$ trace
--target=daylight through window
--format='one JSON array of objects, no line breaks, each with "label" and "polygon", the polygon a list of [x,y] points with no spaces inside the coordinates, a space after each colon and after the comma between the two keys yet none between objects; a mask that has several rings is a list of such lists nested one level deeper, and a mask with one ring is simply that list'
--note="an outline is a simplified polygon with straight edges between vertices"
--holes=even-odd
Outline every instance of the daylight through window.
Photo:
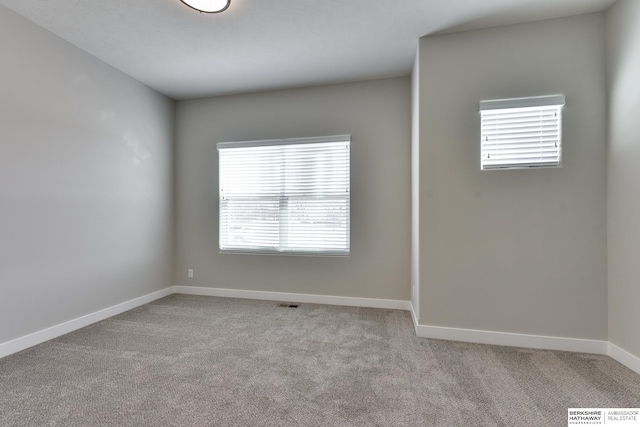
[{"label": "daylight through window", "polygon": [[562,121],[562,108],[565,103],[565,97],[561,95],[535,97],[485,101],[480,102],[481,122],[481,169],[504,169],[542,167],[558,167],[561,163]]},{"label": "daylight through window", "polygon": [[304,254],[346,256],[350,252],[350,136],[332,136],[328,137],[242,142],[227,142],[218,144],[219,160],[219,242],[221,252]]}]

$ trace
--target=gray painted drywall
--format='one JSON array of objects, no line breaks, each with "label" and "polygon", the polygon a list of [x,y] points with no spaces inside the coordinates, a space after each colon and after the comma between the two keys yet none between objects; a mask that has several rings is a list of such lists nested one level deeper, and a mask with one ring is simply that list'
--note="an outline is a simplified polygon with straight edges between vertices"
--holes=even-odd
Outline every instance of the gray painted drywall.
[{"label": "gray painted drywall", "polygon": [[0,344],[14,339],[169,286],[172,275],[172,166],[174,103],[170,100],[5,8],[0,7],[0,156]]},{"label": "gray painted drywall", "polygon": [[[406,77],[374,81],[194,100],[177,102],[177,252],[176,285],[387,299],[410,300],[410,120],[411,114],[410,79]],[[352,134],[351,158],[351,254],[349,258],[306,257],[218,254],[218,205],[217,142],[331,135]],[[187,268],[194,268],[194,279],[187,279]]]},{"label": "gray painted drywall", "polygon": [[[422,38],[419,46],[420,124],[419,134],[420,198],[420,323],[426,325],[604,340],[607,336],[606,193],[606,100],[604,14],[581,16]],[[565,93],[567,101],[563,122],[563,167],[554,169],[481,171],[479,156],[480,138],[478,104],[480,100],[554,94]]]},{"label": "gray painted drywall", "polygon": [[411,76],[411,99],[412,103],[411,120],[411,227],[411,302],[413,310],[417,319],[421,318],[420,317],[419,307],[420,283],[420,242],[419,235],[420,214],[419,210],[420,190],[420,181],[419,154],[420,140],[419,135],[420,125],[420,94],[419,51],[417,51],[415,60]]},{"label": "gray painted drywall", "polygon": [[619,0],[607,13],[607,68],[609,99],[608,171],[608,216],[609,302],[609,339],[612,343],[640,358],[640,256],[640,168],[640,128],[637,121],[640,116],[640,2],[636,0]]}]

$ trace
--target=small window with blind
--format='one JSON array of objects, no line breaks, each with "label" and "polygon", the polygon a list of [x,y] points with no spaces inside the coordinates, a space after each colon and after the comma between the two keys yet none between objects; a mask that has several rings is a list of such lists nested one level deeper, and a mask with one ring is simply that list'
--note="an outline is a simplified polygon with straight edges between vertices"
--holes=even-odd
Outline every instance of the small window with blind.
[{"label": "small window with blind", "polygon": [[350,136],[337,136],[260,141],[228,142],[218,143],[219,161],[219,244],[221,253],[249,253],[338,256],[348,256],[350,251]]},{"label": "small window with blind", "polygon": [[564,95],[547,96],[484,101],[480,101],[481,124],[481,170],[497,169],[561,167],[562,107],[566,104]]}]

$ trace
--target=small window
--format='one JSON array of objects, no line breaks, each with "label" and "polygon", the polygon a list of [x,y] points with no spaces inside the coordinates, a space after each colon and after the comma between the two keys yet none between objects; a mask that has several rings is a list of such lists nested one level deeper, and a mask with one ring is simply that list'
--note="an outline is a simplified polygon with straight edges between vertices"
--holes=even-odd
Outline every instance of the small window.
[{"label": "small window", "polygon": [[219,242],[221,253],[262,253],[275,254],[348,256],[350,249],[350,136],[332,136],[327,137],[241,142],[227,142],[217,144],[219,155]]},{"label": "small window", "polygon": [[560,167],[561,163],[562,108],[565,103],[564,95],[548,96],[484,101],[480,101],[481,123],[481,169],[501,169],[555,167]]}]

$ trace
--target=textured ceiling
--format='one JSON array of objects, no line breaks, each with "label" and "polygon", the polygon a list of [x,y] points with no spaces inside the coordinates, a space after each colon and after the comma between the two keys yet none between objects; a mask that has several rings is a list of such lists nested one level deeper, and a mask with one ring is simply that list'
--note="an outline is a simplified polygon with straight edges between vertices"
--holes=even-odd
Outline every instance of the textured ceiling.
[{"label": "textured ceiling", "polygon": [[410,73],[419,37],[440,32],[456,31],[573,15],[605,10],[614,0],[312,0],[232,0],[230,8],[222,14],[200,14],[176,0],[0,0],[1,4],[19,13],[48,30],[153,88],[175,99],[180,99],[406,75]]}]

